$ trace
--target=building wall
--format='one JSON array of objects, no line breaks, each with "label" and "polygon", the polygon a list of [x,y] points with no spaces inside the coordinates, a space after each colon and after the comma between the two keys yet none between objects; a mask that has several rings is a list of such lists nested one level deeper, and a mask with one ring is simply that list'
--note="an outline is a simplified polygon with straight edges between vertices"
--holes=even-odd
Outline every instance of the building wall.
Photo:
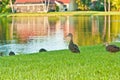
[{"label": "building wall", "polygon": [[[46,12],[45,8],[44,10],[44,5],[46,4],[43,4],[43,0],[16,0],[14,4],[14,10],[17,12]],[[69,6],[70,0],[58,0],[56,1],[61,2],[59,7],[60,9],[60,11],[65,11],[69,10]],[[55,11],[56,9],[56,5],[55,1],[57,0],[50,0],[49,8],[48,11]]]},{"label": "building wall", "polygon": [[[14,10],[17,12],[44,12],[44,4],[40,3],[42,4],[16,4],[12,5],[14,6]],[[48,10],[53,9],[55,9],[55,4],[51,4],[50,3],[49,8]]]}]

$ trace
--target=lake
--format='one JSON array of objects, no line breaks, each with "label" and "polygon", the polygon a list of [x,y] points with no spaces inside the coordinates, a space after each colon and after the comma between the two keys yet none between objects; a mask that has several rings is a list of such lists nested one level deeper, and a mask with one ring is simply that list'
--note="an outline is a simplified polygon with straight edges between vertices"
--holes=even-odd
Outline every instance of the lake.
[{"label": "lake", "polygon": [[93,45],[99,44],[103,44],[105,42],[113,42],[120,41],[120,26],[119,28],[120,22],[120,16],[116,15],[114,15],[108,16],[110,15],[104,16],[83,15],[81,16],[63,16],[39,17],[4,17],[0,18],[0,52],[4,52],[7,56],[10,51],[14,51],[17,54],[21,54],[21,53],[25,54],[37,52],[39,51],[39,49],[43,48],[49,51],[56,50],[68,49],[68,43],[65,39],[65,37],[68,33],[72,33],[74,38],[74,43],[75,43],[80,46]]}]

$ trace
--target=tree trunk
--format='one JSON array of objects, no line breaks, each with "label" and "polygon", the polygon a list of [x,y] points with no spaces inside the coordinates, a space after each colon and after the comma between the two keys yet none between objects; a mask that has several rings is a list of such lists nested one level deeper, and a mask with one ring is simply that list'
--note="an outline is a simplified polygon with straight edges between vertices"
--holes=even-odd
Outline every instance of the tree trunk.
[{"label": "tree trunk", "polygon": [[70,4],[69,9],[71,11],[75,11],[77,9],[77,5],[75,1],[76,0],[70,0]]},{"label": "tree trunk", "polygon": [[48,0],[47,9],[47,13],[49,9],[49,6],[50,0]]},{"label": "tree trunk", "polygon": [[[49,8],[50,0],[45,0],[44,6],[43,5],[44,12],[48,12]],[[44,0],[43,0],[43,1],[44,1]]]},{"label": "tree trunk", "polygon": [[13,5],[12,4],[12,0],[10,0],[10,6],[12,10],[12,13],[14,13]]},{"label": "tree trunk", "polygon": [[109,12],[111,7],[110,6],[110,0],[108,0],[108,10]]},{"label": "tree trunk", "polygon": [[46,0],[45,1],[45,5],[44,3],[45,7],[44,5],[44,10],[46,13],[46,8],[47,4]]},{"label": "tree trunk", "polygon": [[104,7],[105,13],[107,11],[106,0],[104,0]]}]

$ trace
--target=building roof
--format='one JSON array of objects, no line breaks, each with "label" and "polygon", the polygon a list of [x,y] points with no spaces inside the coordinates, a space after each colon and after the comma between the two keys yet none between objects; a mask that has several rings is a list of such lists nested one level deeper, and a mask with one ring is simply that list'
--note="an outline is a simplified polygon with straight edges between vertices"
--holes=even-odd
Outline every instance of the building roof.
[{"label": "building roof", "polygon": [[[39,3],[44,1],[46,0],[16,0],[15,3],[22,3],[20,4],[24,3],[22,4],[27,3]],[[69,3],[71,1],[69,0],[50,0],[51,3],[54,3],[54,1],[59,1],[65,3]],[[47,0],[47,1],[48,1],[49,0]]]},{"label": "building roof", "polygon": [[70,0],[55,0],[63,3],[70,3]]},{"label": "building roof", "polygon": [[[39,3],[44,1],[46,0],[16,0],[15,3]],[[56,0],[50,0],[50,2],[54,2]],[[47,1],[48,1],[49,0],[47,0]]]}]

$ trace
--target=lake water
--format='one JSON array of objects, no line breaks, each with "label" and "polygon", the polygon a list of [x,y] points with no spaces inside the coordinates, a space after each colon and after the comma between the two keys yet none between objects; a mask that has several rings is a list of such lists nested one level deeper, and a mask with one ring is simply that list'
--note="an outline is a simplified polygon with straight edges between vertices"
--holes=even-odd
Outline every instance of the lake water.
[{"label": "lake water", "polygon": [[64,16],[46,17],[4,17],[0,18],[0,52],[4,52],[7,56],[10,51],[14,51],[16,54],[25,53],[25,54],[30,53],[38,52],[40,50],[38,49],[44,48],[49,51],[54,50],[58,50],[67,49],[68,42],[65,40],[65,36],[69,33],[72,33],[74,38],[74,43],[75,43],[80,46],[91,45],[101,44],[104,42],[111,42],[120,41],[120,16],[113,15],[111,16],[89,16],[86,15],[82,16]]}]

